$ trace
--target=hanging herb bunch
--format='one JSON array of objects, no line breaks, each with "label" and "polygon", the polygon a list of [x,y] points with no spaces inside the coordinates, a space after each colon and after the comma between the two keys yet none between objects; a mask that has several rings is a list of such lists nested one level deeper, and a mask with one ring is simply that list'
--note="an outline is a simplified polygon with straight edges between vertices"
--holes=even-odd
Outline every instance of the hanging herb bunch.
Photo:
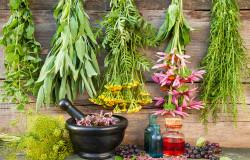
[{"label": "hanging herb bunch", "polygon": [[51,43],[53,47],[49,54],[41,71],[39,78],[36,82],[36,90],[35,94],[38,94],[36,108],[39,109],[44,101],[49,108],[52,99],[54,103],[57,103],[66,96],[70,101],[74,101],[76,99],[78,88],[82,95],[86,89],[91,98],[96,94],[96,86],[98,88],[100,72],[96,57],[96,49],[97,43],[90,26],[87,13],[83,9],[83,2],[80,0],[60,0],[56,7],[54,14],[54,17],[57,21],[57,31],[53,37]]},{"label": "hanging herb bunch", "polygon": [[150,69],[151,63],[145,55],[139,55],[139,47],[149,46],[152,38],[155,36],[155,29],[143,19],[137,11],[133,0],[111,0],[111,12],[103,18],[104,22],[97,22],[102,26],[97,32],[97,36],[101,33],[104,26],[106,30],[105,35],[102,40],[102,46],[108,53],[105,59],[104,65],[106,69],[105,74],[104,72],[102,87],[96,96],[90,100],[96,104],[106,107],[113,107],[115,113],[119,113],[122,111],[127,111],[127,113],[137,112],[143,107],[141,106],[152,102],[152,101],[146,88],[143,76],[143,71]]},{"label": "hanging herb bunch", "polygon": [[191,27],[190,26],[183,15],[183,5],[182,0],[172,0],[172,4],[169,7],[166,12],[166,18],[163,24],[160,28],[154,42],[162,43],[164,41],[170,36],[170,40],[167,47],[165,51],[165,53],[170,53],[175,47],[179,53],[179,54],[185,54],[185,46],[191,41],[190,36],[188,32],[196,30]]},{"label": "hanging herb bunch", "polygon": [[[17,1],[11,0],[9,4],[11,13],[12,14],[9,20],[2,30],[2,36],[0,40],[0,45],[5,48],[5,52],[6,58],[4,59],[4,63],[6,70],[3,74],[7,76],[4,82],[3,86],[0,87],[4,89],[2,96],[1,102],[8,100],[12,103],[17,104],[14,108],[20,111],[24,110],[24,105],[29,104],[28,97],[26,94],[27,91],[33,91],[34,82],[37,80],[39,72],[41,68],[41,60],[38,55],[38,52],[41,52],[41,47],[40,43],[36,42],[34,36],[34,31],[35,29],[31,11],[29,8],[29,0],[23,0]],[[8,97],[12,97],[10,101]]]},{"label": "hanging herb bunch", "polygon": [[202,111],[200,115],[201,120],[207,125],[208,118],[212,116],[216,122],[219,117],[217,113],[225,113],[228,119],[229,118],[229,114],[233,116],[234,122],[237,126],[237,115],[238,111],[237,107],[237,103],[242,103],[243,108],[247,109],[246,108],[244,93],[244,89],[242,83],[242,78],[248,75],[249,71],[249,62],[247,52],[242,38],[239,31],[240,22],[241,22],[240,18],[238,17],[239,11],[238,5],[236,0],[213,0],[213,7],[211,11],[212,16],[211,23],[210,40],[209,38],[210,46],[208,52],[206,56],[202,62],[203,67],[207,72],[203,82],[204,89],[202,93],[203,101],[207,104]]},{"label": "hanging herb bunch", "polygon": [[198,81],[203,78],[202,75],[206,72],[203,70],[197,72],[193,72],[187,69],[185,63],[189,63],[186,59],[191,57],[185,54],[185,47],[190,41],[189,30],[195,30],[191,28],[185,19],[182,12],[182,0],[173,0],[166,13],[166,19],[164,23],[160,28],[158,34],[155,39],[156,42],[163,42],[166,38],[170,37],[170,40],[165,52],[158,52],[159,58],[158,62],[162,62],[161,64],[157,64],[151,69],[157,69],[157,72],[151,77],[156,83],[160,84],[160,89],[167,92],[167,95],[164,97],[156,97],[155,100],[157,100],[156,106],[160,106],[164,109],[153,112],[156,114],[171,114],[174,116],[177,114],[181,116],[185,116],[189,115],[184,110],[191,109],[198,109],[203,108],[204,103],[196,100],[194,94],[197,88],[190,89],[189,85],[185,85],[185,83],[193,83]]}]

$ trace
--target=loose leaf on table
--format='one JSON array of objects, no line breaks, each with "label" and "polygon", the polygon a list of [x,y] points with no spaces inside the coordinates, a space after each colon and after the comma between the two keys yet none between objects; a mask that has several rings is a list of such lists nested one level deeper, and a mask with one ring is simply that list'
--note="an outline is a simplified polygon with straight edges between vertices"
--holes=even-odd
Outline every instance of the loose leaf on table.
[{"label": "loose leaf on table", "polygon": [[11,0],[9,4],[10,10],[12,14],[2,31],[2,36],[0,39],[0,45],[5,49],[5,53],[6,57],[4,60],[6,70],[3,75],[6,75],[6,79],[4,80],[2,88],[5,90],[2,93],[2,97],[1,101],[4,102],[8,100],[11,103],[18,104],[13,109],[23,110],[25,105],[29,104],[28,97],[26,94],[28,90],[29,91],[34,92],[34,82],[37,80],[39,72],[41,68],[41,60],[38,56],[38,52],[41,52],[41,47],[40,43],[36,42],[34,36],[34,32],[35,28],[34,23],[32,19],[32,14],[29,5],[30,0]]},{"label": "loose leaf on table", "polygon": [[198,139],[196,143],[196,147],[197,146],[201,147],[205,144],[206,140],[204,137],[202,137]]},{"label": "loose leaf on table", "polygon": [[47,107],[49,107],[52,100],[56,104],[62,99],[66,97],[72,101],[76,100],[76,96],[79,88],[80,93],[83,94],[85,89],[86,89],[91,98],[96,94],[96,89],[99,83],[99,74],[100,76],[99,68],[96,57],[97,47],[96,40],[95,40],[89,23],[87,13],[83,9],[83,4],[82,0],[67,0],[69,1],[60,0],[58,4],[55,8],[54,16],[57,21],[57,31],[52,39],[52,45],[53,47],[50,52],[41,71],[39,78],[36,83],[36,91],[33,93],[38,96],[37,101],[37,111],[43,103],[46,103]]}]

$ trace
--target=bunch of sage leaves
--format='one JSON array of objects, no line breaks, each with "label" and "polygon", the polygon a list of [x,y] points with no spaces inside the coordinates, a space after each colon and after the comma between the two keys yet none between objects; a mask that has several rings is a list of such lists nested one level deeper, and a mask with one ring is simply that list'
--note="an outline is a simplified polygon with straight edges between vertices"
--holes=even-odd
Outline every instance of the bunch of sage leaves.
[{"label": "bunch of sage leaves", "polygon": [[100,72],[96,57],[96,49],[97,43],[90,26],[87,13],[83,10],[83,3],[86,1],[78,0],[60,0],[55,8],[54,17],[57,21],[57,30],[52,39],[51,44],[53,47],[48,55],[40,73],[39,79],[37,80],[34,94],[37,95],[36,109],[39,109],[43,102],[45,102],[47,107],[49,107],[51,103],[51,99],[54,103],[58,103],[62,99],[66,97],[72,101],[76,100],[78,89],[82,95],[86,89],[90,97],[93,97],[96,93],[96,87],[98,87],[99,81],[99,76]]}]

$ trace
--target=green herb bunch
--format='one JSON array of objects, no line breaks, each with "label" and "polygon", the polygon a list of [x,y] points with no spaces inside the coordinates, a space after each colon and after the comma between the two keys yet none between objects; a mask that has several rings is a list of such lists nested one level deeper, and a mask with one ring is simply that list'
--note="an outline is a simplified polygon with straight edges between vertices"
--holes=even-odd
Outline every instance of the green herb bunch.
[{"label": "green herb bunch", "polygon": [[83,8],[83,2],[80,0],[60,0],[55,9],[54,13],[54,17],[57,21],[57,31],[53,37],[51,44],[53,47],[49,54],[41,71],[39,78],[36,82],[36,88],[35,95],[38,94],[36,108],[39,109],[44,101],[49,108],[52,99],[54,103],[57,103],[66,96],[69,100],[73,101],[76,99],[78,88],[82,95],[86,89],[91,98],[96,94],[96,87],[98,87],[100,72],[96,57],[96,49],[97,43],[90,27],[87,14]]},{"label": "green herb bunch", "polygon": [[[33,160],[56,160],[54,159],[62,160],[69,156],[69,155],[73,154],[73,147],[70,140],[68,132],[65,127],[65,121],[63,120],[63,116],[57,117],[50,116],[44,114],[36,115],[33,113],[26,114],[25,114],[16,119],[12,121],[12,126],[15,128],[21,128],[18,130],[21,131],[21,135],[10,142],[6,144],[5,149],[5,153],[7,154],[6,159],[17,159],[17,154],[20,152],[24,152],[25,158]],[[22,127],[26,127],[23,130],[20,126],[21,121]],[[5,135],[4,136],[5,140],[8,136]],[[13,139],[13,136],[10,136]]]},{"label": "green herb bunch", "polygon": [[166,12],[166,19],[163,24],[160,28],[156,37],[155,38],[154,42],[162,43],[164,41],[170,36],[170,40],[167,47],[165,51],[165,53],[170,53],[173,49],[177,48],[178,53],[182,55],[185,54],[185,46],[191,41],[189,33],[190,31],[194,30],[196,30],[191,27],[190,26],[183,15],[183,5],[182,0],[172,0],[172,4],[169,7]]},{"label": "green herb bunch", "polygon": [[238,5],[236,0],[213,0],[213,7],[211,11],[212,16],[211,20],[211,24],[210,39],[209,38],[210,46],[208,52],[206,56],[202,62],[203,68],[206,69],[206,75],[203,83],[204,89],[202,93],[203,100],[207,105],[201,112],[200,117],[203,122],[207,124],[208,119],[211,115],[215,122],[219,119],[218,113],[225,113],[229,121],[229,115],[230,113],[233,117],[235,125],[237,125],[237,115],[238,111],[237,107],[237,103],[242,103],[242,105],[246,110],[246,106],[244,94],[244,89],[242,83],[242,78],[248,75],[249,71],[248,67],[249,63],[247,52],[242,38],[239,31],[240,22],[241,22],[240,18],[238,17],[239,11]]},{"label": "green herb bunch", "polygon": [[137,11],[133,0],[111,0],[110,4],[112,8],[110,13],[103,18],[104,22],[98,22],[102,27],[97,31],[96,35],[102,34],[102,30],[105,26],[106,31],[102,41],[102,46],[108,53],[105,59],[104,65],[106,69],[103,78],[102,88],[99,91],[97,96],[90,100],[96,104],[114,108],[114,112],[118,113],[122,111],[126,111],[130,113],[139,111],[142,107],[142,105],[152,102],[152,101],[146,88],[143,76],[143,71],[150,69],[151,63],[145,55],[139,55],[139,47],[149,46],[152,40],[155,36],[155,29],[143,19]]},{"label": "green herb bunch", "polygon": [[[3,86],[0,87],[4,89],[2,96],[1,102],[8,100],[12,103],[17,104],[13,109],[23,110],[25,104],[29,104],[28,97],[26,94],[27,91],[33,91],[34,82],[37,80],[39,72],[41,68],[41,60],[38,55],[38,52],[41,52],[41,47],[40,43],[36,42],[34,36],[34,29],[35,31],[34,23],[32,19],[32,13],[29,7],[29,0],[11,0],[9,4],[11,13],[12,14],[7,23],[4,27],[2,31],[2,36],[0,39],[0,45],[5,48],[5,52],[6,58],[4,59],[4,63],[6,70],[3,74],[7,76],[4,82]],[[8,97],[12,97],[10,101]]]}]

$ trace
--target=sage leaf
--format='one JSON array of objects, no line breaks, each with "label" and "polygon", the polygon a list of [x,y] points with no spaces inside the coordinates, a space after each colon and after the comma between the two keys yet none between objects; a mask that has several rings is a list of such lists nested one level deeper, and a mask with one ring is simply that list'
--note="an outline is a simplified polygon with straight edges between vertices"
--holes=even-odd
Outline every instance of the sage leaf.
[{"label": "sage leaf", "polygon": [[43,103],[45,95],[44,94],[44,88],[42,87],[40,87],[37,98],[36,106],[36,110],[38,111]]}]

